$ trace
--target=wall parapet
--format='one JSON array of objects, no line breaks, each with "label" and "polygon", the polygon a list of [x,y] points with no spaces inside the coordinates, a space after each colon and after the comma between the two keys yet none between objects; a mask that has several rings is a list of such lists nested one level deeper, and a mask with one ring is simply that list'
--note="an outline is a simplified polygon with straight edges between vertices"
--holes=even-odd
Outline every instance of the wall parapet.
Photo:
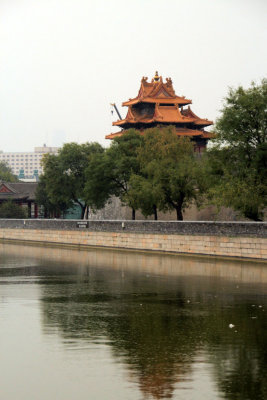
[{"label": "wall parapet", "polygon": [[0,220],[0,240],[39,243],[46,245],[74,246],[79,248],[102,247],[129,250],[166,252],[224,257],[244,258],[265,261],[267,257],[267,250],[266,223],[255,223],[203,222],[123,221],[93,221],[71,220],[32,220]]},{"label": "wall parapet", "polygon": [[205,235],[237,237],[250,237],[267,238],[267,222],[222,222],[200,221],[146,221],[112,220],[108,221],[94,220],[73,220],[51,219],[0,219],[0,229],[26,229],[43,230],[82,231],[105,232],[149,233],[167,235]]}]

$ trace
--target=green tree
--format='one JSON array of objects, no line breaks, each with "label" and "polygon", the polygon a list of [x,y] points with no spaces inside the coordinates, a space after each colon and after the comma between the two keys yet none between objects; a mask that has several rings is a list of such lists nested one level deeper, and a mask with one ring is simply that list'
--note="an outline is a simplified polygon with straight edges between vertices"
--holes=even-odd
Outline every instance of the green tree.
[{"label": "green tree", "polygon": [[27,210],[26,210],[11,200],[3,202],[0,206],[0,218],[7,218],[22,219],[27,218]]},{"label": "green tree", "polygon": [[112,166],[108,157],[105,150],[105,152],[93,154],[86,170],[86,179],[84,193],[85,191],[86,200],[89,206],[96,210],[103,208],[108,200],[112,194],[113,190],[113,186],[111,170]]},{"label": "green tree", "polygon": [[11,169],[5,162],[1,161],[0,162],[0,181],[11,182],[18,182],[18,178],[13,174]]},{"label": "green tree", "polygon": [[[156,206],[160,210],[172,209],[176,210],[177,217],[178,221],[183,219],[183,211],[193,200],[200,201],[201,195],[199,173],[199,165],[200,161],[194,155],[193,145],[189,138],[181,137],[177,137],[174,127],[154,128],[147,130],[144,136],[144,143],[139,152],[139,160],[141,167],[141,173],[149,183],[145,188],[148,194],[150,185],[149,204],[154,210]],[[140,185],[139,197],[140,201],[144,195],[144,185]],[[144,206],[140,205],[141,210],[147,207],[144,202]]]},{"label": "green tree", "polygon": [[122,136],[114,139],[110,147],[103,154],[95,154],[91,159],[86,172],[86,181],[85,190],[87,202],[94,208],[98,209],[103,207],[107,200],[113,195],[119,197],[122,202],[132,208],[132,218],[135,219],[135,213],[136,205],[133,198],[130,194],[130,179],[132,175],[140,172],[139,162],[137,158],[138,151],[143,141],[142,137],[136,130],[132,129]]},{"label": "green tree", "polygon": [[123,203],[132,208],[132,219],[135,219],[136,203],[130,193],[130,179],[133,174],[140,175],[140,165],[137,157],[138,153],[142,146],[143,142],[143,138],[135,129],[130,129],[128,132],[120,137],[114,139],[111,146],[107,151],[107,156],[110,167],[112,187],[111,190],[112,194],[119,197]]},{"label": "green tree", "polygon": [[209,169],[208,174],[210,187],[209,194],[213,202],[217,204],[231,207],[247,218],[254,220],[262,220],[264,208],[266,207],[267,182],[266,180],[267,158],[267,115],[266,111],[267,97],[267,80],[263,80],[260,85],[253,84],[250,88],[246,89],[239,87],[236,89],[230,89],[229,93],[225,101],[221,116],[218,120],[215,127],[216,135],[214,142],[214,147],[208,151],[209,160]]},{"label": "green tree", "polygon": [[53,217],[65,212],[70,206],[69,202],[66,202],[63,200],[60,201],[58,200],[54,203],[50,201],[46,188],[47,183],[46,176],[41,174],[38,184],[35,195],[37,204],[44,207],[45,213],[45,217]]},{"label": "green tree", "polygon": [[113,195],[118,196],[122,202],[132,208],[132,219],[135,219],[135,210],[140,209],[144,216],[153,215],[157,220],[157,210],[165,211],[169,209],[176,209],[177,219],[183,219],[183,209],[189,205],[193,200],[199,200],[201,194],[198,167],[199,162],[194,155],[193,144],[188,138],[178,138],[174,127],[167,128],[155,128],[148,130],[143,136],[135,130],[131,130],[113,141],[109,149],[102,153],[94,154],[91,158],[86,173],[85,193],[88,204],[94,208],[98,209],[103,207],[108,199]]},{"label": "green tree", "polygon": [[164,193],[160,184],[160,183],[155,180],[151,179],[146,175],[137,175],[133,174],[130,179],[130,189],[128,195],[131,199],[132,203],[135,204],[136,209],[139,209],[145,217],[149,216],[153,214],[156,221],[158,218],[158,209],[162,210],[167,209],[164,202]]},{"label": "green tree", "polygon": [[87,197],[85,194],[86,170],[93,154],[105,151],[99,143],[86,143],[80,145],[76,143],[66,143],[57,155],[49,154],[45,155],[43,165],[44,163],[44,173],[42,181],[42,184],[47,195],[47,199],[51,205],[60,209],[63,211],[68,208],[70,208],[75,204],[79,205],[81,209],[81,217],[82,219],[88,206]]}]

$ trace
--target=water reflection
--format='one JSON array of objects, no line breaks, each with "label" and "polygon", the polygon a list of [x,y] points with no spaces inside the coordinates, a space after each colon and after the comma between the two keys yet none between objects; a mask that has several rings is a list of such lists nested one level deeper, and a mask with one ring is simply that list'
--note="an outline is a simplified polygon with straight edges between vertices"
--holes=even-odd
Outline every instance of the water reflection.
[{"label": "water reflection", "polygon": [[[70,343],[86,350],[88,344],[104,343],[111,348],[114,359],[127,368],[127,379],[139,388],[145,398],[159,399],[178,398],[183,388],[187,388],[183,395],[185,399],[198,399],[198,389],[203,396],[205,387],[193,388],[193,370],[197,359],[203,366],[199,371],[200,380],[209,374],[216,385],[212,398],[241,399],[264,399],[267,395],[267,349],[266,321],[267,303],[266,294],[267,272],[266,265],[243,262],[226,261],[211,259],[116,252],[98,250],[84,251],[6,245],[0,244],[2,256],[0,274],[1,282],[16,278],[17,282],[34,280],[39,285],[42,316],[42,328],[46,335],[60,335],[68,351]],[[18,259],[23,260],[22,266],[18,267]],[[231,330],[229,323],[235,325]],[[212,392],[207,392],[208,399]]]}]

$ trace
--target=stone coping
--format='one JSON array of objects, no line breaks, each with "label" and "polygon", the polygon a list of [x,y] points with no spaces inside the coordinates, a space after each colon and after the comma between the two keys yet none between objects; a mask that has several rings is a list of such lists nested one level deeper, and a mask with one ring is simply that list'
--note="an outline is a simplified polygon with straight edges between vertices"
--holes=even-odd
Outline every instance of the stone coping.
[{"label": "stone coping", "polygon": [[267,238],[267,222],[239,222],[235,221],[229,222],[205,221],[154,221],[138,220],[134,221],[128,220],[75,220],[53,219],[0,219],[0,229],[23,229],[46,230],[62,230],[67,231],[74,230],[87,231],[120,232],[145,233],[166,234],[193,235],[238,236]]}]

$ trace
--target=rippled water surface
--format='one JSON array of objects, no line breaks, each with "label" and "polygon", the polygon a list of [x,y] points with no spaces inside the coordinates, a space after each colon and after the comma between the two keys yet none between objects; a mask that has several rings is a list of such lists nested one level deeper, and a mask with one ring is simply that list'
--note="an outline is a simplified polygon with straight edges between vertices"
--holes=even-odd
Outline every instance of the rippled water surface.
[{"label": "rippled water surface", "polygon": [[267,399],[267,265],[262,263],[237,262],[212,259],[98,250],[84,251],[6,244],[0,245],[0,400],[85,400],[178,399],[186,400],[247,399]]}]

